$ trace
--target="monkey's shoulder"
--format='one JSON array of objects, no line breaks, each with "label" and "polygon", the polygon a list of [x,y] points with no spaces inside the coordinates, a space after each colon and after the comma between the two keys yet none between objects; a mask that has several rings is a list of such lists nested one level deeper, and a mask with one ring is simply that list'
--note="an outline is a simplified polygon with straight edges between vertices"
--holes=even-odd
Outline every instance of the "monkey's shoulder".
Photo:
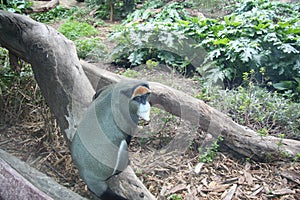
[{"label": "monkey's shoulder", "polygon": [[101,95],[107,95],[110,91],[111,93],[111,90],[114,84],[106,86],[105,86],[99,89],[97,89],[97,90],[93,97],[93,100],[95,100]]}]

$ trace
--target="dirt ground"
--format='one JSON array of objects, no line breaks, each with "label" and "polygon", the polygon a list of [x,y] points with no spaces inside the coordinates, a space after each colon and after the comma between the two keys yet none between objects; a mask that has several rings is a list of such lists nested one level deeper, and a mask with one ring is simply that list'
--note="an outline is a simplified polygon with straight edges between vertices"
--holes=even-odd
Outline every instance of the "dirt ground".
[{"label": "dirt ground", "polygon": [[[208,147],[213,141],[208,134],[199,131],[198,127],[191,127],[184,121],[160,110],[156,109],[152,113],[151,123],[144,127],[148,134],[145,138],[135,138],[130,146],[130,154],[131,165],[137,175],[154,195],[159,199],[170,199],[172,194],[174,199],[194,199],[212,200],[219,199],[264,199],[270,199],[293,200],[300,199],[300,162],[293,162],[259,163],[246,158],[237,158],[226,152],[218,152],[212,163],[199,163],[199,147]],[[78,172],[71,159],[70,152],[60,131],[48,108],[43,105],[39,107],[35,107],[28,105],[22,105],[28,109],[28,117],[0,124],[0,148],[16,156],[30,165],[51,177],[63,186],[67,187],[85,197],[91,198],[91,194],[82,180],[78,177]],[[143,79],[160,82],[193,95],[201,91],[199,84],[191,79],[182,77],[169,68],[162,66],[150,69],[146,65],[132,69],[137,72],[135,78]],[[177,149],[169,145],[179,135],[183,135],[190,139],[189,144]],[[109,64],[101,65],[107,69],[116,73],[122,74],[125,70]],[[5,113],[15,112],[8,107]],[[18,95],[12,95],[13,99]]]},{"label": "dirt ground", "polygon": [[[144,138],[135,138],[130,147],[130,155],[131,165],[138,176],[152,193],[159,199],[166,199],[173,194],[181,195],[183,199],[300,199],[300,166],[299,162],[258,163],[244,158],[236,158],[225,152],[218,152],[212,163],[199,163],[199,147],[203,147],[208,135],[200,131],[195,127],[191,127],[185,122],[156,108],[152,113],[151,123],[147,125],[149,134]],[[34,117],[30,117],[17,121],[12,124],[1,124],[0,148],[18,157],[32,166],[53,178],[58,182],[85,197],[91,198],[91,195],[83,181],[79,178],[77,170],[72,163],[70,153],[55,121],[49,113],[48,108],[43,108],[42,112],[49,117],[46,118],[37,113]],[[151,70],[139,67],[135,69],[139,78],[159,81],[176,88],[181,89],[191,94],[199,92],[199,84],[190,79],[184,78],[167,70],[159,68]],[[176,136],[184,134],[191,139],[188,146],[170,150],[169,145]],[[106,69],[122,74],[123,69],[108,65]],[[195,168],[200,170],[196,173]]]}]

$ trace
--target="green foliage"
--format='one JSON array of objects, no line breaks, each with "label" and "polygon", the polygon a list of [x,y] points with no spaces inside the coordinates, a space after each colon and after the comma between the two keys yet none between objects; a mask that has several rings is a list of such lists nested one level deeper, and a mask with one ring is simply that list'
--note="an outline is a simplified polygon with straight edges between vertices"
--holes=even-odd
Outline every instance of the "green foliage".
[{"label": "green foliage", "polygon": [[[133,20],[143,17],[143,19],[150,22],[140,23],[134,22],[130,25],[125,24],[120,30],[112,35],[110,38],[119,44],[117,46],[112,53],[112,58],[116,63],[120,64],[139,65],[146,62],[148,60],[155,58],[158,62],[177,67],[182,70],[191,62],[187,60],[188,57],[182,57],[177,52],[186,52],[184,53],[192,52],[190,47],[188,41],[179,43],[178,41],[187,40],[184,34],[185,33],[178,28],[178,21],[187,18],[188,14],[184,10],[183,6],[177,3],[167,4],[160,12],[147,11],[149,15],[141,16],[141,12],[137,11],[128,17]],[[154,15],[150,16],[150,12]]]},{"label": "green foliage", "polygon": [[166,1],[149,1],[144,4],[142,8],[139,9],[134,11],[134,12],[127,16],[127,19],[122,23],[125,24],[138,21],[149,22],[175,22],[179,20],[187,20],[189,17],[189,15],[185,9],[184,9],[187,5],[183,3],[180,4],[178,3],[165,4],[168,2]]},{"label": "green foliage", "polygon": [[179,194],[173,194],[169,196],[168,199],[171,200],[181,200],[184,198]]},{"label": "green foliage", "polygon": [[219,142],[223,141],[223,139],[220,135],[217,140],[215,140],[209,148],[207,148],[205,152],[200,156],[199,161],[204,163],[208,163],[213,161],[217,153],[219,146]]},{"label": "green foliage", "polygon": [[58,31],[60,32],[68,38],[74,41],[79,38],[84,37],[94,36],[98,34],[98,31],[92,26],[87,23],[69,20],[67,21],[59,27]]},{"label": "green foliage", "polygon": [[83,59],[87,59],[91,61],[96,62],[102,59],[106,58],[107,53],[107,49],[106,47],[102,42],[100,37],[93,37],[91,36],[96,36],[98,34],[98,30],[89,24],[85,22],[74,21],[70,19],[60,26],[59,31],[63,34],[68,38],[74,41],[77,49],[78,57]]},{"label": "green foliage", "polygon": [[78,57],[82,59],[91,60],[94,62],[96,62],[100,60],[105,58],[107,54],[107,50],[106,46],[102,43],[101,38],[97,37],[93,38],[88,38],[75,40],[75,43],[77,50]]},{"label": "green foliage", "polygon": [[268,130],[265,128],[260,129],[262,130],[257,130],[258,133],[262,136],[267,136],[268,134]]},{"label": "green foliage", "polygon": [[[264,0],[259,1],[247,1],[241,4],[237,10],[232,14],[224,17],[224,21],[206,20],[199,21],[196,27],[201,30],[198,34],[194,34],[195,38],[200,39],[201,46],[205,48],[208,52],[206,63],[204,67],[199,69],[199,73],[209,72],[207,77],[211,80],[217,76],[223,80],[227,79],[232,84],[241,84],[243,73],[252,69],[260,76],[264,75],[265,83],[272,83],[275,89],[290,90],[299,94],[300,60],[300,42],[299,44],[300,31],[299,27],[300,23],[299,4],[288,4]],[[186,30],[189,32],[196,32],[194,27]],[[261,67],[265,68],[265,73],[261,75],[260,71]],[[215,66],[219,66],[216,71]]]},{"label": "green foliage", "polygon": [[300,103],[294,102],[289,98],[286,98],[276,92],[272,93],[263,88],[257,86],[251,83],[247,86],[241,87],[231,90],[221,90],[220,88],[204,86],[201,94],[196,97],[202,99],[212,106],[226,114],[238,123],[247,126],[260,133],[261,136],[268,135],[279,135],[284,133],[285,137],[300,139],[300,132],[299,128],[300,124],[300,111]]},{"label": "green foliage", "polygon": [[138,76],[138,72],[134,70],[128,68],[127,70],[126,68],[126,71],[122,73],[122,75],[127,77],[130,78],[137,78]]},{"label": "green foliage", "polygon": [[52,9],[46,12],[43,12],[31,14],[31,17],[35,20],[40,22],[45,23],[57,20],[69,18],[70,16],[79,10],[77,7],[73,7],[70,9],[65,8],[59,5]]},{"label": "green foliage", "polygon": [[23,13],[24,11],[32,9],[32,7],[33,3],[31,1],[23,0],[11,0],[3,1],[5,0],[0,0],[0,10],[4,10],[15,13]]},{"label": "green foliage", "polygon": [[9,63],[9,59],[8,54],[9,53],[7,49],[1,48],[0,49],[0,66],[3,66],[4,68],[7,67],[8,63]]},{"label": "green foliage", "polygon": [[[111,0],[89,0],[85,1],[87,5],[90,9],[95,11],[94,13],[94,17],[95,16],[102,19],[110,19],[111,10],[111,6],[110,4]],[[128,13],[132,12],[134,8],[136,3],[140,2],[141,1],[131,0],[125,0],[121,1],[112,1],[113,3],[113,10],[114,14],[113,18],[118,20],[122,19],[128,15]]]},{"label": "green foliage", "polygon": [[[243,73],[254,69],[257,79],[263,79],[262,85],[266,85],[282,92],[294,93],[294,99],[297,99],[300,93],[300,13],[300,4],[289,4],[265,0],[253,1],[242,2],[234,13],[226,16],[221,20],[191,17],[185,10],[183,5],[175,3],[165,5],[159,12],[152,8],[157,8],[155,4],[148,7],[152,9],[142,8],[129,15],[122,29],[111,36],[118,44],[113,53],[112,58],[116,63],[127,65],[138,65],[150,59],[154,59],[161,63],[171,65],[182,71],[187,67],[193,65],[201,75],[214,84],[221,81],[229,88],[243,83]],[[205,58],[204,63],[194,61],[197,56]],[[208,55],[202,55],[204,49]],[[263,67],[264,73],[260,72]]]},{"label": "green foliage", "polygon": [[299,162],[300,160],[300,153],[297,153],[293,160],[295,162]]},{"label": "green foliage", "polygon": [[143,170],[141,169],[137,169],[135,173],[139,176],[141,176],[143,174]]},{"label": "green foliage", "polygon": [[9,54],[8,50],[4,49],[5,48],[0,48],[0,95],[1,95],[8,92],[6,91],[13,87],[15,83],[21,81],[25,81],[29,78],[32,77],[33,74],[31,69],[30,66],[26,65],[23,66],[21,72],[19,73],[16,72],[11,69],[9,61]]},{"label": "green foliage", "polygon": [[155,61],[151,60],[147,60],[146,62],[147,68],[148,69],[150,70],[158,66],[159,63]]},{"label": "green foliage", "polygon": [[5,92],[7,89],[8,88],[12,86],[14,79],[15,73],[10,69],[9,64],[9,54],[8,50],[4,49],[5,48],[0,48],[0,77],[1,75],[0,84],[0,95],[2,95],[4,90]]}]

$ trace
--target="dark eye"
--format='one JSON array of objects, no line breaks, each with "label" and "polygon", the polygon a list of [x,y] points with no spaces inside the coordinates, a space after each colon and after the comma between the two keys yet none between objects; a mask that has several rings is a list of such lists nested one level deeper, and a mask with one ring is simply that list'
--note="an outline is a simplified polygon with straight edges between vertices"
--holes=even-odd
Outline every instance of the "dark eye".
[{"label": "dark eye", "polygon": [[135,98],[134,96],[134,100],[140,103],[141,103],[142,99],[142,97],[140,96],[136,96]]}]

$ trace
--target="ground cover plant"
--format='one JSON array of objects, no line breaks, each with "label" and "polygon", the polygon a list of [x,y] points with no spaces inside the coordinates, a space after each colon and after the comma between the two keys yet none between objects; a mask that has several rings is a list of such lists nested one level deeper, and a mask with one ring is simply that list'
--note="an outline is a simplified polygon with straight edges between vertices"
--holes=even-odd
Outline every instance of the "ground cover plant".
[{"label": "ground cover plant", "polygon": [[73,7],[69,9],[63,7],[59,5],[54,8],[48,11],[49,12],[34,13],[30,15],[34,20],[44,23],[47,23],[64,19],[68,18],[78,11],[79,10],[78,7]]},{"label": "ground cover plant", "polygon": [[0,10],[4,10],[15,13],[22,13],[26,11],[31,9],[33,4],[32,3],[31,1],[23,0],[10,0],[6,1],[2,0],[0,2]]},{"label": "ground cover plant", "polygon": [[77,53],[79,57],[80,58],[96,62],[100,60],[105,58],[107,54],[107,50],[105,45],[102,42],[102,38],[95,36],[99,34],[98,30],[94,27],[88,23],[70,19],[65,22],[60,26],[58,30],[68,38],[72,40],[75,44],[77,49]]},{"label": "ground cover plant", "polygon": [[267,91],[267,89],[253,85],[245,87],[238,87],[237,89],[223,90],[217,87],[211,87],[209,88],[203,87],[201,92],[197,97],[205,101],[210,105],[228,115],[238,123],[251,128],[259,133],[263,136],[268,135],[273,135],[278,137],[282,134],[287,138],[291,138],[300,140],[300,111],[300,103],[294,102],[290,99],[284,97],[276,92],[272,93]]}]

